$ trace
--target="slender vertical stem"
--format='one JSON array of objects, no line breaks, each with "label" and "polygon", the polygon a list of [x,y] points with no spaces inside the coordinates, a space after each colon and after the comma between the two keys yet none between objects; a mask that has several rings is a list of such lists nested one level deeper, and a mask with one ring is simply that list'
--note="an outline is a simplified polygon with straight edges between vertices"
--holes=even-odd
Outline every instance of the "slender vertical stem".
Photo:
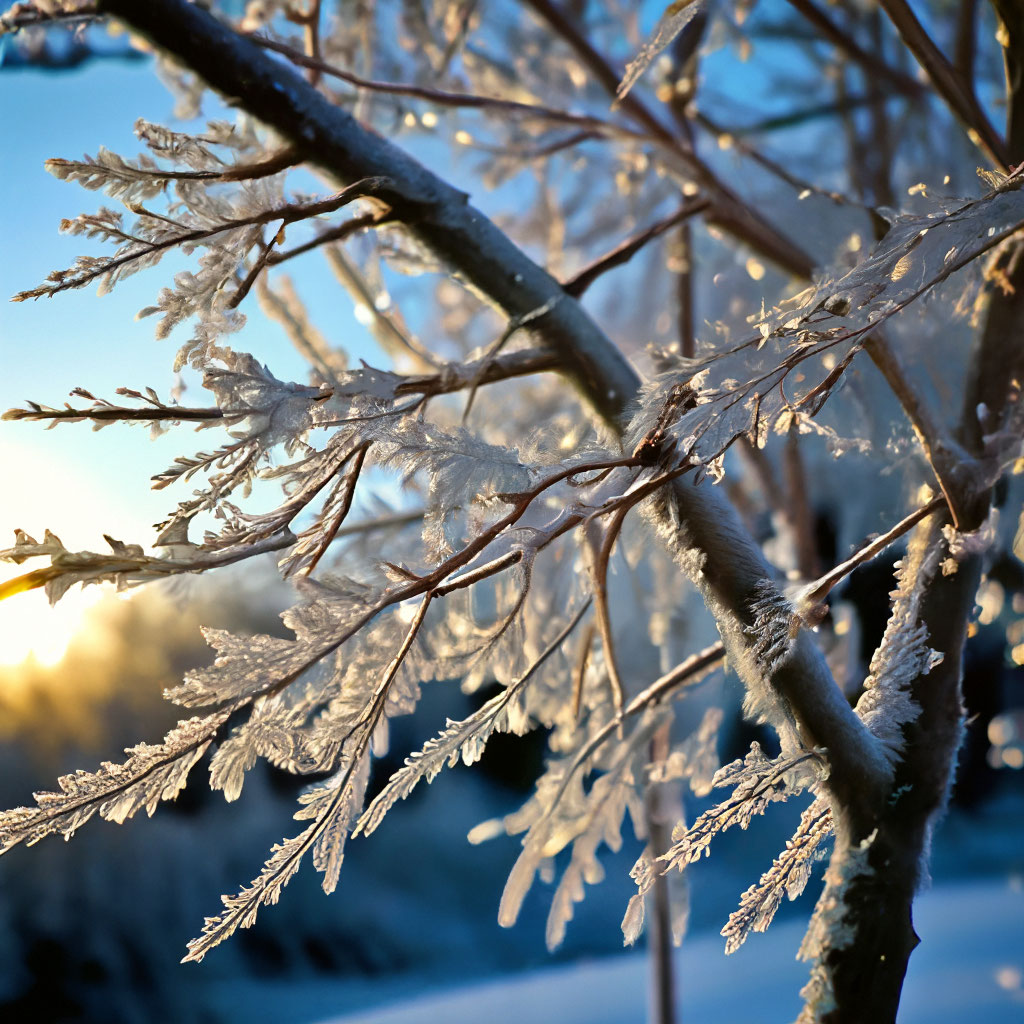
[{"label": "slender vertical stem", "polygon": [[971,95],[975,95],[974,74],[977,40],[977,17],[979,0],[960,0],[957,17],[956,42],[953,65],[965,88]]},{"label": "slender vertical stem", "polygon": [[800,433],[794,424],[789,430],[784,451],[784,467],[788,496],[788,507],[798,570],[802,579],[809,580],[815,578],[821,573],[816,543],[814,513],[808,488],[800,444]]},{"label": "slender vertical stem", "polygon": [[695,307],[693,289],[693,260],[692,229],[689,223],[685,222],[681,225],[674,241],[672,260],[672,268],[675,272],[678,334],[681,355],[687,358],[693,358],[696,353],[696,342],[694,328]]},{"label": "slender vertical stem", "polygon": [[[651,976],[651,996],[649,1002],[649,1024],[678,1024],[676,980],[674,966],[669,880],[665,873],[659,873],[654,884],[651,911],[648,922],[648,945]],[[651,857],[656,859],[667,851],[671,843],[671,823],[666,820],[662,784],[651,784],[644,798]],[[657,731],[651,741],[650,762],[656,764],[665,760],[670,752],[670,721]]]}]

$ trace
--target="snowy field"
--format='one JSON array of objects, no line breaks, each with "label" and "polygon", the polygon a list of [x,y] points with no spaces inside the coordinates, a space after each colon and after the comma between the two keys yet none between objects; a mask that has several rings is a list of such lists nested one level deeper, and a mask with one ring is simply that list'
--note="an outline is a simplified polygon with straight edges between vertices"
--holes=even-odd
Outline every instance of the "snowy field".
[{"label": "snowy field", "polygon": [[[219,1001],[231,1017],[257,1024],[525,1024],[621,1024],[644,1021],[649,967],[644,954],[626,954],[518,974],[471,985],[439,988],[427,978],[404,978],[396,982],[313,981],[224,988]],[[924,940],[912,958],[898,1024],[1020,1024],[1024,1019],[1024,882],[1019,878],[945,884],[919,897],[915,923]],[[754,935],[736,955],[724,957],[721,937],[707,932],[691,935],[678,955],[681,1020],[687,1024],[784,1024],[796,1018],[800,1004],[798,993],[807,978],[808,966],[793,959],[804,929],[802,920],[778,921],[766,935]]]}]

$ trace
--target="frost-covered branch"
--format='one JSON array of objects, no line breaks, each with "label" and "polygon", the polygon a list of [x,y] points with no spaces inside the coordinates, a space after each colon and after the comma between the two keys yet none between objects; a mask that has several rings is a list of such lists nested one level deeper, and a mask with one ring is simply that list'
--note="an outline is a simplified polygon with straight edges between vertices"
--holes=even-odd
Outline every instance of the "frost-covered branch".
[{"label": "frost-covered branch", "polygon": [[0,600],[43,587],[51,604],[55,604],[72,586],[105,583],[113,583],[120,589],[182,574],[206,572],[295,545],[297,539],[287,529],[270,536],[212,551],[185,544],[172,548],[176,554],[165,557],[147,556],[140,545],[124,543],[109,537],[105,538],[112,549],[110,553],[68,551],[58,537],[47,531],[41,544],[22,531],[17,531],[15,547],[0,551],[0,560],[18,563],[34,557],[44,556],[50,558],[50,564],[0,583]]},{"label": "frost-covered branch", "polygon": [[67,840],[97,812],[105,819],[122,823],[144,808],[151,817],[160,801],[174,799],[186,784],[189,773],[205,752],[235,708],[227,707],[205,717],[195,717],[178,723],[159,745],[140,744],[124,752],[130,756],[122,765],[105,761],[95,773],[79,771],[59,778],[60,792],[35,793],[36,807],[20,807],[0,815],[0,855],[19,844],[33,845],[48,835],[59,833]]},{"label": "frost-covered branch", "polygon": [[117,388],[117,394],[145,403],[137,406],[119,406],[105,399],[97,398],[82,387],[71,391],[72,396],[84,398],[92,403],[89,407],[74,407],[66,403],[63,408],[56,408],[29,401],[26,408],[13,408],[4,412],[0,419],[7,421],[23,420],[48,422],[52,425],[62,422],[92,422],[95,429],[113,422],[169,423],[194,422],[201,426],[217,424],[228,425],[246,418],[257,410],[238,409],[228,412],[218,407],[203,408],[179,406],[162,402],[151,388],[142,393],[128,388]]},{"label": "frost-covered branch", "polygon": [[253,180],[278,174],[300,162],[297,153],[291,149],[283,149],[257,162],[249,164],[241,163],[215,170],[185,170],[161,168],[150,162],[134,165],[107,150],[101,148],[99,156],[81,161],[53,158],[46,161],[46,169],[58,179],[76,183],[89,190],[103,190],[115,196],[121,188],[128,190],[142,182],[148,194],[156,188],[176,181],[235,182]]},{"label": "frost-covered branch", "polygon": [[53,25],[73,25],[90,22],[100,15],[97,4],[91,0],[62,0],[58,3],[47,3],[43,5],[33,2],[20,2],[14,4],[0,16],[0,35],[15,33],[23,29],[44,28]]},{"label": "frost-covered branch", "polygon": [[[394,145],[362,128],[349,114],[329,102],[259,49],[196,7],[171,0],[157,0],[141,7],[118,0],[104,0],[102,8],[126,21],[202,76],[211,86],[236,99],[318,165],[345,182],[383,175],[394,183],[387,200],[394,213],[408,224],[409,230],[510,317],[523,317],[545,306],[550,311],[534,325],[534,332],[559,355],[565,372],[572,377],[601,417],[621,430],[640,381],[625,359],[558,284],[467,202],[465,196],[436,178]],[[787,661],[764,680],[760,669],[748,659],[743,628],[752,621],[752,606],[770,573],[756,544],[741,528],[735,514],[716,490],[681,482],[655,512],[680,560],[694,569],[707,562],[697,580],[719,618],[747,685],[764,687],[793,712],[815,743],[828,746],[833,763],[830,783],[852,804],[859,804],[875,785],[884,785],[885,767],[872,739],[849,709],[810,638],[798,638]],[[758,698],[756,705],[766,711],[772,700]]]},{"label": "frost-covered branch", "polygon": [[[955,527],[941,514],[924,519],[915,531],[899,572],[900,585],[883,642],[872,660],[872,676],[857,708],[896,755],[891,795],[877,810],[874,823],[845,822],[837,816],[836,848],[826,878],[826,886],[800,955],[814,962],[802,1021],[840,1024],[853,1007],[873,1019],[894,1019],[909,956],[919,941],[912,920],[912,901],[925,873],[932,830],[947,801],[963,730],[962,676],[964,648],[982,570],[994,483],[999,472],[988,468],[1008,441],[1000,427],[1018,416],[1024,355],[1013,341],[1024,325],[1024,282],[1019,239],[1010,239],[999,250],[990,274],[1008,286],[991,288],[984,326],[973,347],[956,438],[982,472],[947,476],[943,482],[959,520]],[[919,44],[927,49],[929,41],[906,8],[887,3],[882,5],[908,19],[900,32],[920,32]],[[1011,113],[1009,161],[1016,165],[1024,156],[1021,137],[1014,134]],[[1024,81],[1007,76],[1011,107],[1024,97]],[[1020,450],[1020,433],[1009,446]]]},{"label": "frost-covered branch", "polygon": [[[0,596],[44,585],[53,600],[76,581],[131,584],[278,550],[300,600],[282,616],[289,638],[205,632],[217,658],[166,693],[182,706],[213,709],[165,738],[0,818],[0,849],[74,828],[94,811],[118,819],[174,795],[215,737],[209,784],[233,801],[257,762],[318,778],[299,801],[305,830],[274,848],[262,871],[189,946],[195,961],[278,896],[307,853],[333,890],[349,835],[373,831],[390,807],[447,765],[477,760],[493,733],[547,729],[551,759],[524,807],[472,834],[523,834],[523,848],[502,899],[500,922],[510,924],[535,876],[557,878],[546,937],[557,945],[586,884],[601,876],[600,846],[618,847],[625,813],[651,842],[633,871],[641,887],[622,924],[628,942],[640,934],[646,892],[668,868],[695,861],[717,834],[804,790],[814,795],[792,842],[742,899],[723,932],[730,950],[769,923],[783,899],[801,892],[830,835],[835,848],[803,954],[814,961],[803,1021],[892,1020],[914,935],[909,911],[961,737],[960,661],[986,547],[995,531],[993,484],[1022,454],[1024,172],[982,172],[989,194],[968,200],[921,196],[926,213],[890,214],[909,142],[886,122],[894,107],[877,88],[851,99],[842,65],[832,111],[842,124],[815,166],[827,169],[846,129],[854,198],[815,185],[725,129],[697,103],[698,57],[738,25],[700,0],[670,5],[622,77],[596,41],[614,40],[612,22],[581,5],[541,0],[480,16],[476,4],[404,6],[397,47],[364,45],[379,14],[365,4],[332,21],[320,5],[248,5],[242,25],[299,26],[301,44],[232,30],[206,3],[106,0],[87,6],[55,1],[32,10],[111,12],[148,40],[191,100],[208,84],[244,114],[194,135],[139,121],[135,129],[152,155],[50,161],[53,174],[117,198],[137,219],[105,209],[66,222],[66,230],[116,245],[113,258],[86,257],[22,299],[97,280],[106,288],[177,247],[202,254],[142,315],[163,312],[158,337],[195,317],[195,332],[174,363],[199,369],[217,404],[180,408],[148,389],[56,408],[30,403],[5,419],[225,426],[230,436],[157,474],[155,487],[200,483],[169,516],[158,539],[164,558],[110,539],[111,553],[70,552],[49,532],[41,544],[21,532],[4,559],[49,558],[50,564],[0,586]],[[816,580],[819,455],[877,450],[883,433],[853,369],[866,347],[904,409],[944,494],[915,492],[919,508]],[[945,423],[879,326],[991,252],[967,293],[987,320],[969,372],[960,426]],[[488,188],[530,171],[539,201],[516,228],[549,262],[545,271],[455,189],[390,142],[395,126],[447,132],[450,111],[471,113],[450,139],[454,152],[485,161]],[[850,640],[813,638],[830,591],[853,570],[911,531],[885,633],[852,709]],[[692,216],[807,279],[812,261],[765,217],[772,192],[811,201],[798,209],[851,236],[826,238],[841,269],[815,274],[810,288],[769,308],[774,273],[746,338],[764,266],[689,229]],[[457,679],[468,692],[493,682],[500,692],[411,755],[374,802],[364,806],[372,759],[385,745],[390,718],[413,711],[426,682]],[[673,701],[727,660],[745,685],[747,713],[777,729],[780,754],[751,753],[716,773],[719,708],[683,737]],[[318,249],[395,369],[358,365],[316,329],[296,288],[266,270]],[[680,232],[670,253],[648,249],[640,314],[623,331],[626,301],[604,303],[609,332],[669,338],[676,306],[678,345],[651,349],[657,376],[647,384],[577,301],[590,283],[674,228]],[[926,94],[887,48],[879,12],[846,11],[841,23],[805,0],[792,3],[849,62],[915,101]],[[219,341],[245,321],[238,308],[251,289],[311,367],[313,387],[284,381]],[[885,2],[945,101],[994,154],[964,59],[954,70],[898,2]],[[653,793],[684,779],[701,796],[716,782],[733,792],[668,841],[656,836]],[[565,388],[538,380],[525,410],[492,407],[468,429],[468,410],[485,384],[554,371],[573,384],[600,423],[589,422]],[[997,0],[1007,60],[1010,156],[1024,159],[1020,0]],[[773,524],[729,475],[751,528],[745,530],[719,482],[733,442],[753,454]],[[407,310],[436,353],[407,326],[391,295],[392,271],[434,274],[438,317]],[[839,436],[829,401],[846,381],[865,410],[866,437]],[[422,507],[407,513],[366,497],[369,472],[396,474]],[[702,642],[684,572],[710,608],[722,640],[685,659],[679,640]],[[291,166],[318,173],[337,194],[321,200],[284,192]],[[705,272],[714,286],[700,294],[717,338],[695,337],[694,290]],[[243,506],[257,480],[279,482],[284,496],[257,511]],[[838,536],[864,532],[853,500],[834,507]],[[734,193],[726,156],[703,157],[714,140],[740,154],[734,176],[757,202]],[[785,488],[768,472],[772,434],[783,440]],[[369,201],[342,224],[314,221],[358,197]],[[613,551],[636,591],[622,600],[610,577]],[[649,629],[626,628],[625,605],[643,606]],[[198,545],[187,534],[204,512],[217,523]],[[545,97],[552,80],[574,99],[570,110]],[[634,511],[654,527],[676,564],[664,558]],[[306,233],[285,249],[284,227],[301,220]],[[860,257],[865,215],[879,244]],[[614,183],[594,202],[593,175]],[[832,50],[810,49],[819,74]],[[905,454],[905,432],[886,450]],[[903,118],[924,107],[900,101]]]},{"label": "frost-covered branch", "polygon": [[[48,278],[48,284],[17,293],[12,301],[50,297],[64,290],[83,287],[98,278],[112,280],[129,263],[149,261],[170,249],[205,240],[242,228],[280,222],[282,226],[334,212],[360,198],[385,194],[390,186],[388,179],[384,177],[360,180],[327,198],[307,203],[293,203],[191,230],[162,231],[160,237],[151,239],[134,236],[121,230],[118,215],[108,217],[109,223],[101,225],[107,234],[124,242],[122,250],[116,256],[100,258],[83,258],[70,270],[53,272]],[[92,232],[95,218],[85,218],[78,221],[65,221],[61,228],[75,233]],[[140,208],[139,214],[152,220],[167,221]]]}]

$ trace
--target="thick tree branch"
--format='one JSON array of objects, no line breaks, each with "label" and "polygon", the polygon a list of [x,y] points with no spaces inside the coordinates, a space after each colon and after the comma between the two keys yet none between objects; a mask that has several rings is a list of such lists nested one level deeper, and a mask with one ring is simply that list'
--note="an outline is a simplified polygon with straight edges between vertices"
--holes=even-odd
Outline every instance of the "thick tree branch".
[{"label": "thick tree branch", "polygon": [[[923,872],[934,821],[946,803],[962,738],[964,713],[961,688],[963,653],[983,565],[981,543],[956,552],[952,547],[946,515],[925,519],[913,535],[903,569],[904,579],[913,581],[911,600],[918,604],[918,622],[927,629],[928,644],[942,659],[909,683],[909,693],[920,712],[903,728],[904,740],[890,798],[881,804],[871,833],[847,819],[838,829],[834,858],[848,858],[861,842],[869,839],[867,869],[855,875],[844,896],[844,925],[851,938],[836,942],[821,958],[835,1006],[819,1018],[824,1024],[895,1019],[908,959],[918,942],[910,909]],[[992,288],[985,325],[972,352],[956,440],[968,454],[961,464],[972,471],[945,476],[951,508],[958,509],[960,534],[981,529],[991,509],[994,476],[976,471],[992,461],[988,439],[1018,415],[1024,359],[1020,338],[1024,328],[1024,267],[1018,242],[1000,253],[1008,288]],[[1024,104],[1024,83],[1017,60],[1024,24],[1024,7],[1016,0],[997,0],[997,11],[1004,20],[1007,70],[1009,163],[1024,159],[1020,112]]]}]

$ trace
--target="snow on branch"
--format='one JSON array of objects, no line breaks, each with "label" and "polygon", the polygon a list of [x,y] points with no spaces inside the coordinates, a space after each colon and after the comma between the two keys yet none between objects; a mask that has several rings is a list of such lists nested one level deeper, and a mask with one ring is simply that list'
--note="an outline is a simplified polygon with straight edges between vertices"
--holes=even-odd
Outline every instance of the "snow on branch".
[{"label": "snow on branch", "polygon": [[[654,431],[683,458],[696,458],[714,471],[716,461],[740,435],[763,447],[770,433],[786,433],[794,422],[803,430],[823,430],[812,421],[842,380],[845,372],[875,329],[1024,227],[1024,171],[993,178],[995,188],[978,200],[946,201],[928,215],[896,215],[888,233],[863,261],[841,277],[829,276],[756,319],[757,335],[727,349],[688,360],[666,354],[662,373],[644,388],[641,404],[628,431],[632,444],[639,444]],[[829,440],[835,455],[864,443],[833,437]],[[686,389],[687,401],[679,402],[680,389]]]}]

